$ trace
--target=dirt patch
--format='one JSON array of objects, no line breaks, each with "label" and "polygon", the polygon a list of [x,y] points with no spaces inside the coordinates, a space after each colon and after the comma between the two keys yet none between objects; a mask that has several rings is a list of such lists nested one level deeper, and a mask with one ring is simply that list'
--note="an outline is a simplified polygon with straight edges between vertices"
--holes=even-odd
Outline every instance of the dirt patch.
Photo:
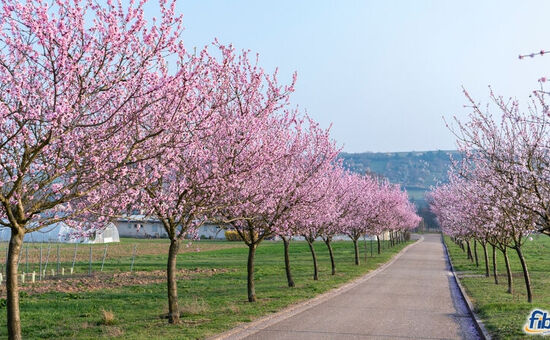
[{"label": "dirt patch", "polygon": [[[159,270],[153,271],[140,271],[132,273],[128,272],[97,274],[90,276],[85,275],[59,278],[54,278],[34,283],[27,283],[20,286],[20,290],[30,295],[51,292],[77,293],[94,291],[102,289],[114,289],[122,287],[137,286],[166,282],[166,271]],[[201,275],[211,276],[229,271],[226,269],[218,269],[196,268],[194,269],[179,269],[176,275],[178,279],[189,279],[195,276]],[[6,298],[6,290],[4,284],[0,288],[0,297]]]}]

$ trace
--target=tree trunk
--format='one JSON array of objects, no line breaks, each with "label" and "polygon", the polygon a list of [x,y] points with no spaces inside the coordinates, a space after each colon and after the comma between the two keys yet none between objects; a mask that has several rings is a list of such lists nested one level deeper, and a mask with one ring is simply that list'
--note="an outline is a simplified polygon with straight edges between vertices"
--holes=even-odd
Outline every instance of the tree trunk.
[{"label": "tree trunk", "polygon": [[377,234],[376,238],[377,236],[377,253],[380,254],[381,252],[381,243],[380,238]]},{"label": "tree trunk", "polygon": [[482,242],[482,245],[484,253],[485,269],[485,276],[488,277],[490,276],[489,271],[489,261],[488,257],[487,246],[486,242]]},{"label": "tree trunk", "polygon": [[507,253],[507,247],[504,247],[502,251],[505,261],[506,269],[507,273],[508,289],[508,293],[512,294],[513,292],[512,280],[512,276],[511,269],[508,256]]},{"label": "tree trunk", "polygon": [[177,268],[176,264],[177,260],[177,256],[180,246],[181,240],[177,239],[171,239],[170,244],[168,256],[167,271],[167,276],[168,300],[169,310],[168,317],[169,323],[174,324],[180,323],[180,313],[178,303],[178,298],[177,285],[176,274]]},{"label": "tree trunk", "polygon": [[474,238],[474,255],[476,267],[479,267],[479,263],[477,249],[477,242]]},{"label": "tree trunk", "polygon": [[525,259],[522,252],[521,247],[517,246],[515,248],[521,263],[525,282],[527,292],[528,302],[532,304],[532,291],[530,278]]},{"label": "tree trunk", "polygon": [[324,240],[328,249],[331,263],[331,268],[332,270],[331,275],[335,275],[336,271],[335,270],[335,263],[333,251],[331,244],[331,239],[332,238],[328,237]]},{"label": "tree trunk", "polygon": [[473,258],[471,249],[469,239],[467,242],[466,240],[467,248],[467,255],[468,259],[472,261],[473,263]]},{"label": "tree trunk", "polygon": [[290,238],[284,237],[286,236],[281,236],[284,246],[284,256],[285,268],[288,285],[288,287],[295,287],[295,284],[293,280],[291,271],[290,266],[289,252],[289,248]]},{"label": "tree trunk", "polygon": [[359,240],[354,238],[353,241],[354,245],[355,259],[355,265],[359,265],[359,254],[358,241]]},{"label": "tree trunk", "polygon": [[312,256],[314,268],[314,272],[313,277],[314,280],[318,280],[318,267],[316,254],[314,249],[313,244],[314,240],[309,239],[311,238],[306,237],[307,242],[309,246]]},{"label": "tree trunk", "polygon": [[495,284],[499,285],[497,284],[499,283],[498,280],[497,270],[496,253],[496,249],[494,245],[492,247],[493,269],[493,272]]},{"label": "tree trunk", "polygon": [[247,268],[247,281],[248,297],[248,301],[251,302],[256,302],[256,298],[254,280],[254,258],[257,245],[254,243],[247,246],[249,246],[249,250]]},{"label": "tree trunk", "polygon": [[24,233],[23,229],[15,228],[12,227],[8,253],[8,262],[6,272],[7,304],[7,316],[8,338],[11,340],[18,340],[22,339],[21,330],[21,325],[19,303],[19,292],[17,272],[18,262],[23,242]]}]

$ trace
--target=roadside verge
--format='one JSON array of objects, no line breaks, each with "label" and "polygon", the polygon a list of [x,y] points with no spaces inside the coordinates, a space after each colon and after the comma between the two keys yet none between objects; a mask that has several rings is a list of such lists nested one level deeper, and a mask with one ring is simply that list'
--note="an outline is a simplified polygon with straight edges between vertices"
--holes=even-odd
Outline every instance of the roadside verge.
[{"label": "roadside verge", "polygon": [[446,243],[444,239],[443,235],[441,235],[441,241],[445,250],[445,256],[451,272],[458,287],[462,297],[466,303],[469,312],[472,318],[480,336],[483,338],[481,339],[491,340],[492,338],[485,326],[483,322],[479,317],[474,311],[474,306],[461,283],[454,269],[450,255],[448,251]]}]

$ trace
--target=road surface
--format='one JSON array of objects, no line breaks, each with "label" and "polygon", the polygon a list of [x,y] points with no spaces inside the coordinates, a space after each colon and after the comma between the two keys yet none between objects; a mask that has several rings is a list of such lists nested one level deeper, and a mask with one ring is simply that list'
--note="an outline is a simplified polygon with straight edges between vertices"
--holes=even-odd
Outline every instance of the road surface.
[{"label": "road surface", "polygon": [[239,334],[234,334],[229,338],[264,339],[479,339],[477,331],[449,270],[440,236],[435,234],[424,235],[424,240],[412,246],[394,262],[371,278],[348,290],[325,301],[266,327],[260,325]]}]

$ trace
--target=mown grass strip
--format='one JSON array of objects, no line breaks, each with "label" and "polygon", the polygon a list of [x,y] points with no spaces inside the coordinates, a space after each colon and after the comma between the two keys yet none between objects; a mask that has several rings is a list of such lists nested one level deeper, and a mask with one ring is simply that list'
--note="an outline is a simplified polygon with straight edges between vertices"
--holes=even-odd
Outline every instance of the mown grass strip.
[{"label": "mown grass strip", "polygon": [[507,293],[507,285],[504,258],[501,253],[497,251],[497,264],[499,279],[499,285],[495,285],[493,276],[486,278],[481,247],[478,248],[480,263],[479,267],[467,259],[467,255],[446,236],[445,239],[455,270],[458,274],[460,280],[475,307],[475,311],[483,320],[493,339],[532,339],[537,338],[523,333],[522,328],[530,311],[535,308],[550,310],[550,256],[550,237],[539,235],[534,237],[532,241],[527,241],[525,247],[525,255],[533,286],[534,302],[530,304],[526,302],[526,293],[519,259],[510,251],[511,266],[513,274],[513,294]]}]

